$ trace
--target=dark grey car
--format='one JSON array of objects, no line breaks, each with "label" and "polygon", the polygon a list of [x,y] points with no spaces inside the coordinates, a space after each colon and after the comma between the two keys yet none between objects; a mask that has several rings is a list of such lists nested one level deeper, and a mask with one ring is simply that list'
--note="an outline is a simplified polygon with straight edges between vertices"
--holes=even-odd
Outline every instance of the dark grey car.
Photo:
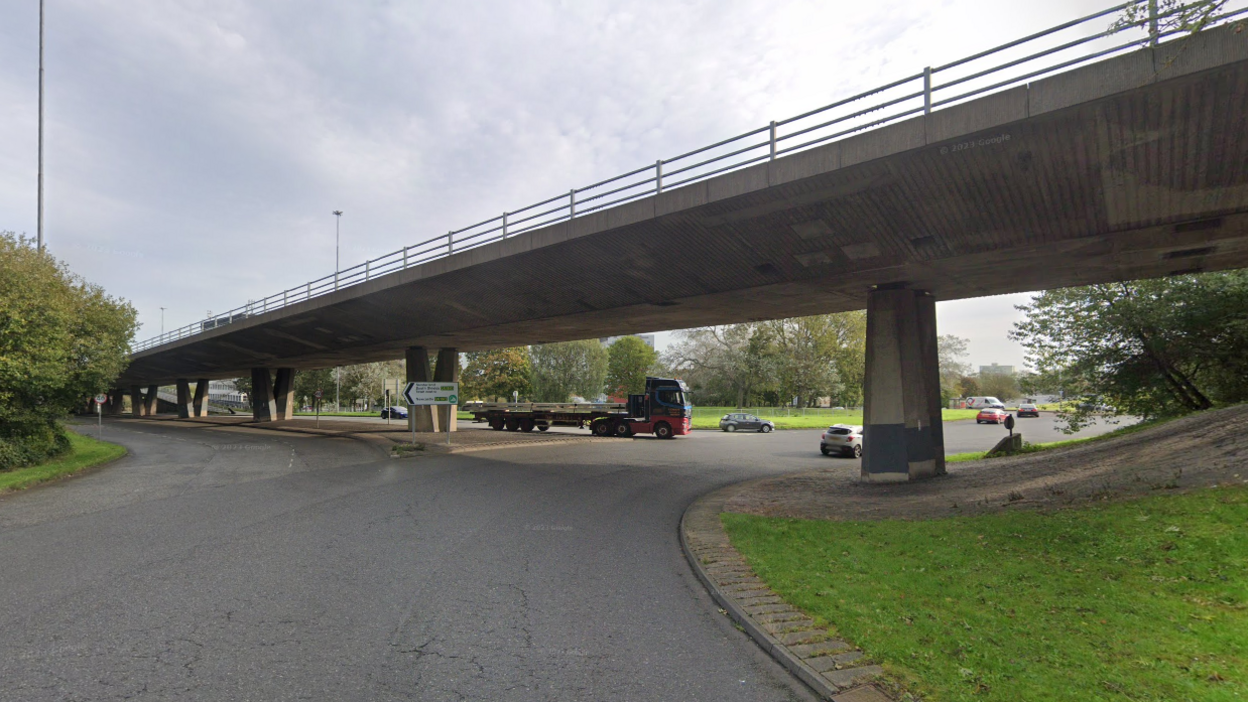
[{"label": "dark grey car", "polygon": [[723,416],[719,423],[721,430],[728,432],[741,431],[753,431],[767,433],[774,429],[774,423],[768,420],[764,420],[754,415],[746,413],[732,413]]}]

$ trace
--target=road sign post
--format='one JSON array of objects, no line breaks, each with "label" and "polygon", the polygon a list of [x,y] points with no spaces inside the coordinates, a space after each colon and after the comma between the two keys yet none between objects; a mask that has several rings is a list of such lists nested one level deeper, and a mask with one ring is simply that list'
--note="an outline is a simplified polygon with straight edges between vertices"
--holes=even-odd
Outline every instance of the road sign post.
[{"label": "road sign post", "polygon": [[98,435],[102,440],[102,405],[109,400],[108,396],[104,394],[100,394],[94,397],[97,410],[97,422],[98,426],[97,431]]},{"label": "road sign post", "polygon": [[[403,391],[402,395],[409,405],[409,416],[413,406],[456,406],[458,402],[459,382],[436,382],[409,382]],[[447,445],[451,444],[451,424],[449,410],[446,424],[447,438]],[[413,444],[415,441],[415,425],[413,422]]]}]

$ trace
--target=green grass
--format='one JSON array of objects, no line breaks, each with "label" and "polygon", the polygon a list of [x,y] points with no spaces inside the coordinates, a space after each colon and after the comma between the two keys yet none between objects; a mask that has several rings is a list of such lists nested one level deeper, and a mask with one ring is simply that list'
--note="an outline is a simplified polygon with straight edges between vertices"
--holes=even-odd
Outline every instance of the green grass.
[{"label": "green grass", "polygon": [[90,467],[121,457],[127,452],[122,446],[94,439],[71,431],[68,435],[71,447],[65,455],[35,466],[0,472],[0,493],[24,489],[39,483],[60,478]]},{"label": "green grass", "polygon": [[787,601],[814,616],[883,665],[890,674],[932,702],[1044,700],[1121,700],[1125,702],[1227,701],[1248,699],[1248,541],[1242,528],[1248,521],[1248,489],[1236,486],[1049,513],[1023,512],[929,521],[838,522],[771,519],[735,514],[721,516],[732,540],[762,578]]},{"label": "green grass", "polygon": [[[861,410],[797,409],[787,411],[783,408],[775,409],[770,408],[738,409],[727,407],[695,407],[693,411],[692,429],[719,429],[719,419],[725,414],[741,412],[748,413],[773,421],[777,429],[804,429],[825,428],[833,424],[845,424],[860,425],[864,422]],[[954,410],[946,409],[941,411],[945,421],[951,421],[975,418],[977,410]]]}]

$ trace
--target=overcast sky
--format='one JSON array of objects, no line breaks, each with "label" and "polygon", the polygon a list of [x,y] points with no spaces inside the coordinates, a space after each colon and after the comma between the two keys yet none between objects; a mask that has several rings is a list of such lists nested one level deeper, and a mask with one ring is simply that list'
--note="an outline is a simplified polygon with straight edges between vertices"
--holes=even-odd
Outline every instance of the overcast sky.
[{"label": "overcast sky", "polygon": [[[996,0],[836,2],[714,0],[690,2],[672,0],[424,3],[395,1],[239,0],[46,0],[45,234],[50,250],[85,277],[137,306],[142,339],[166,329],[180,326],[334,271],[334,209],[342,209],[342,267],[530,203],[689,150],[1102,8],[1103,2]],[[35,235],[36,228],[38,0],[0,0],[0,229]],[[1026,296],[1014,295],[938,305],[940,331],[968,338],[971,363],[1022,364],[1022,350],[1004,336]]]}]

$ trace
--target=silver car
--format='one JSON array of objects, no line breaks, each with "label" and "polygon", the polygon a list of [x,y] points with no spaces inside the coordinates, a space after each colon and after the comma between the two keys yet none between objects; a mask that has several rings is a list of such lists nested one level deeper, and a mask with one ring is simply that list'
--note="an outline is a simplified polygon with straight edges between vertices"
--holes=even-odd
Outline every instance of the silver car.
[{"label": "silver car", "polygon": [[765,420],[751,414],[743,413],[724,414],[719,423],[720,429],[726,432],[745,431],[753,431],[765,433],[771,432],[775,427],[774,423],[769,420]]},{"label": "silver car", "polygon": [[839,424],[830,426],[821,438],[821,451],[824,456],[835,453],[842,456],[861,457],[863,448],[862,435],[863,427],[858,425],[849,425]]}]

